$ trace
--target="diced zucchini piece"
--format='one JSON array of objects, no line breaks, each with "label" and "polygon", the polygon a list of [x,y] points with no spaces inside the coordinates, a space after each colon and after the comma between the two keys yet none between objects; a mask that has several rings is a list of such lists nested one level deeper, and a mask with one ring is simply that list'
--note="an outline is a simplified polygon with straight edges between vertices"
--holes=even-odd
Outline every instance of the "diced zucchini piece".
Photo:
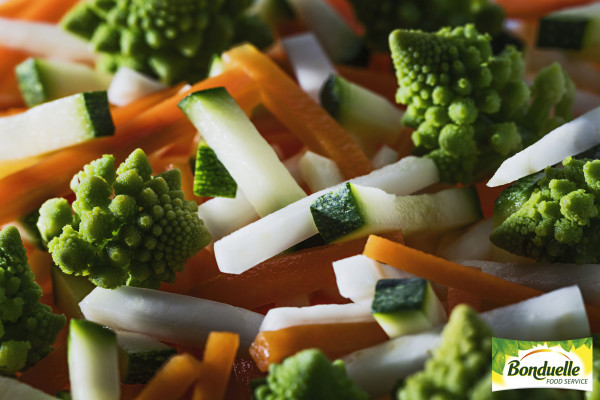
[{"label": "diced zucchini piece", "polygon": [[119,350],[119,360],[121,377],[121,381],[126,384],[145,384],[157,372],[166,360],[178,353],[175,349],[147,335],[139,333],[123,331],[117,331],[117,342]]},{"label": "diced zucchini piece", "polygon": [[29,107],[75,94],[85,92],[107,90],[112,79],[111,75],[100,72],[82,64],[37,58],[29,58],[16,67],[16,74],[20,91],[26,103]]},{"label": "diced zucchini piece", "polygon": [[599,60],[598,50],[600,45],[600,3],[595,2],[591,4],[563,9],[552,13],[543,17],[540,21],[538,31],[537,46],[544,48],[557,48],[574,51],[578,55],[595,60]]},{"label": "diced zucchini piece", "polygon": [[407,236],[418,233],[442,231],[468,225],[479,220],[482,216],[476,191],[472,188],[456,188],[444,190],[433,194],[425,194],[410,196],[397,196],[389,194],[379,189],[347,183],[345,185],[316,199],[310,207],[314,222],[326,242],[341,241],[374,233],[402,229],[404,235]]},{"label": "diced zucchini piece", "polygon": [[306,151],[300,158],[299,162],[299,166],[302,178],[306,183],[311,191],[314,192],[336,185],[344,181],[343,177],[337,165],[333,160],[310,151]]},{"label": "diced zucchini piece", "polygon": [[220,75],[224,71],[225,67],[224,63],[220,54],[214,54],[211,59],[210,65],[209,68],[208,77],[212,77]]},{"label": "diced zucchini piece", "polygon": [[371,307],[373,315],[384,331],[392,338],[408,334],[427,330],[444,322],[447,317],[443,306],[427,280],[420,278],[410,278],[406,279],[383,279],[378,281]]},{"label": "diced zucchini piece", "polygon": [[51,267],[51,274],[54,304],[63,311],[68,318],[83,318],[83,314],[78,304],[96,287],[87,277],[65,274],[60,268],[53,264]]},{"label": "diced zucchini piece", "polygon": [[404,113],[382,96],[347,80],[333,73],[327,80],[323,86],[320,93],[321,104],[355,139],[368,154],[374,155],[376,146],[383,143],[390,145],[396,143],[402,128],[401,120]]},{"label": "diced zucchini piece", "polygon": [[88,320],[71,319],[69,328],[68,345],[68,361],[72,400],[118,400],[120,396],[119,367],[116,334],[111,330]]},{"label": "diced zucchini piece", "polygon": [[267,215],[306,196],[304,192],[281,162],[272,148],[260,134],[236,102],[223,87],[192,93],[182,100],[178,105],[199,131],[206,142],[213,150],[260,216]]},{"label": "diced zucchini piece", "polygon": [[23,113],[0,118],[0,161],[16,159],[41,154],[95,138],[114,134],[114,127],[108,104],[106,92],[100,91],[82,93],[63,98],[34,107]]},{"label": "diced zucchini piece", "polygon": [[307,25],[310,31],[315,33],[327,53],[332,60],[337,63],[347,63],[356,61],[366,52],[363,41],[350,27],[346,22],[327,2],[320,0],[289,0],[289,3],[293,9]]},{"label": "diced zucchini piece", "polygon": [[3,390],[0,390],[0,400],[18,400],[22,399],[31,400],[56,400],[56,397],[50,395],[29,385],[24,383],[13,377],[0,376],[0,386]]},{"label": "diced zucchini piece", "polygon": [[235,181],[220,161],[215,153],[205,142],[201,142],[198,146],[196,158],[193,191],[195,195],[207,197],[223,197],[232,198],[236,197],[237,185]]},{"label": "diced zucchini piece", "polygon": [[128,104],[133,101],[152,93],[167,88],[166,84],[130,68],[124,67],[120,67],[114,76],[108,88],[108,98],[110,103],[119,106],[123,106]]}]

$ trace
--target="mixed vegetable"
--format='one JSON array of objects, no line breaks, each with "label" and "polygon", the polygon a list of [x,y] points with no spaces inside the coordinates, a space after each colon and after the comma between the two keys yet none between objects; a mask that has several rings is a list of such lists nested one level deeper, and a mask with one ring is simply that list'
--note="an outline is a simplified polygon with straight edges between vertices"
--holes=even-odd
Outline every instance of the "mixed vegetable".
[{"label": "mixed vegetable", "polygon": [[[492,392],[492,335],[509,339],[552,341],[587,337],[600,332],[600,300],[593,284],[599,258],[598,229],[600,182],[597,127],[600,122],[600,68],[597,63],[599,4],[588,1],[489,1],[235,0],[4,0],[0,10],[0,399],[292,399],[597,399],[600,393],[547,390]],[[595,390],[600,384],[598,361],[594,360]]]}]

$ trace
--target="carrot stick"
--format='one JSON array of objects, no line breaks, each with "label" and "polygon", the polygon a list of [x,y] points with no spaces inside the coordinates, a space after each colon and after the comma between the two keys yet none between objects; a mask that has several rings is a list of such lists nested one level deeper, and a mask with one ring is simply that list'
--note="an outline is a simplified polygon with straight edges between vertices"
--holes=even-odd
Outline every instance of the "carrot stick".
[{"label": "carrot stick", "polygon": [[312,325],[299,325],[275,331],[264,331],[259,333],[250,348],[250,353],[260,370],[264,372],[268,370],[269,366],[274,363],[281,363],[285,358],[305,349],[312,348],[319,348],[331,359],[335,359],[355,351],[378,344],[389,339],[377,322],[364,322],[362,323],[324,324]]},{"label": "carrot stick", "polygon": [[179,85],[171,87],[150,94],[121,107],[116,107],[111,110],[111,113],[113,120],[115,126],[119,126],[136,117],[141,113],[152,107],[162,101],[176,94],[180,90],[182,89],[183,85]]},{"label": "carrot stick", "polygon": [[153,400],[176,399],[181,397],[191,387],[201,374],[206,370],[202,364],[194,357],[186,353],[172,356],[151,379],[135,400]]},{"label": "carrot stick", "polygon": [[203,359],[203,363],[206,367],[205,373],[201,375],[194,387],[193,394],[193,400],[219,400],[223,399],[227,388],[236,355],[239,345],[239,335],[234,333],[226,332],[211,332],[207,340],[205,351]]},{"label": "carrot stick", "polygon": [[66,388],[69,381],[67,354],[67,347],[64,335],[63,340],[55,342],[54,349],[48,355],[33,366],[25,371],[19,378],[21,382],[25,383],[54,396],[58,392]]},{"label": "carrot stick", "polygon": [[[177,107],[177,103],[184,95],[178,94],[149,109],[134,119],[118,127],[115,136],[88,141],[49,155],[34,165],[0,179],[0,224],[14,220],[36,208],[49,198],[68,194],[70,180],[84,165],[104,154],[114,154],[117,161],[123,160],[130,152],[140,146],[148,155],[173,141],[168,125],[185,118],[183,114]],[[238,70],[230,70],[216,77],[205,80],[194,85],[191,90],[198,90],[225,85],[229,92],[244,108],[249,109],[255,105],[258,100],[256,85],[246,74]]]},{"label": "carrot stick", "polygon": [[352,6],[348,1],[344,0],[327,0],[331,7],[339,14],[355,33],[361,36],[363,35],[365,30],[361,23],[357,19],[354,10]]},{"label": "carrot stick", "polygon": [[0,4],[0,16],[6,18],[18,18],[21,13],[34,2],[31,0],[9,0]]},{"label": "carrot stick", "polygon": [[[363,254],[373,259],[404,271],[412,273],[428,280],[471,293],[480,298],[499,305],[506,305],[515,303],[544,294],[542,291],[508,281],[498,277],[437,257],[372,234],[367,241]],[[598,331],[600,327],[600,311],[596,307],[586,306],[588,317],[593,331]]]},{"label": "carrot stick", "polygon": [[467,304],[480,313],[482,310],[482,303],[481,298],[469,292],[458,289],[451,287],[447,287],[446,310],[449,316],[456,305],[463,304]]},{"label": "carrot stick", "polygon": [[[333,271],[332,262],[344,258],[359,254],[364,247],[367,238],[361,238],[350,241],[325,245],[276,256],[259,264],[253,268],[239,275],[221,274],[198,285],[190,294],[202,298],[226,303],[232,305],[252,309],[298,295],[309,294],[321,289],[336,288],[335,275]],[[402,242],[401,232],[393,232],[385,236],[393,240]]]},{"label": "carrot stick", "polygon": [[488,218],[493,216],[493,211],[496,199],[497,199],[501,192],[509,186],[508,184],[506,185],[495,187],[490,187],[486,186],[485,182],[479,182],[475,184],[478,195],[482,212],[484,218]]},{"label": "carrot stick", "polygon": [[292,132],[298,136],[310,150],[321,154],[335,161],[345,178],[351,178],[369,173],[373,168],[369,160],[357,144],[339,124],[322,108],[318,105],[289,77],[268,57],[249,44],[245,44],[234,48],[223,54],[223,60],[231,66],[236,66],[244,70],[260,84],[263,104]]}]

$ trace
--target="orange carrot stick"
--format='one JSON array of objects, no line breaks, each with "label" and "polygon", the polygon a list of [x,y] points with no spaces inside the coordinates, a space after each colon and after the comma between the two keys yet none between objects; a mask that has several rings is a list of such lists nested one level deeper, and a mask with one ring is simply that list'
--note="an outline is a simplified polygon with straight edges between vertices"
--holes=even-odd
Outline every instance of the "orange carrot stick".
[{"label": "orange carrot stick", "polygon": [[412,273],[428,280],[459,289],[472,293],[484,299],[503,305],[514,303],[543,294],[541,291],[508,281],[456,263],[420,251],[375,235],[370,235],[366,245],[363,254],[377,261],[388,264],[396,268]]},{"label": "orange carrot stick", "polygon": [[34,2],[31,0],[9,0],[0,4],[0,16],[4,18],[18,18],[20,14],[22,14],[24,10],[28,8]]},{"label": "orange carrot stick", "polygon": [[[221,274],[198,285],[190,294],[198,297],[221,302],[249,309],[253,309],[293,296],[311,293],[321,289],[336,288],[335,275],[333,271],[332,262],[344,258],[359,254],[364,247],[367,238],[361,238],[350,241],[325,245],[276,256],[239,275]],[[392,232],[385,235],[392,240],[402,242],[402,236],[400,232]]]},{"label": "orange carrot stick", "polygon": [[[169,125],[185,117],[177,107],[177,103],[184,95],[178,94],[149,109],[134,119],[118,127],[115,136],[85,142],[49,155],[36,164],[0,179],[0,224],[14,220],[36,208],[49,198],[68,194],[70,180],[84,165],[104,154],[114,154],[117,161],[123,160],[130,152],[140,146],[148,155],[173,141]],[[250,109],[258,102],[257,86],[245,73],[238,70],[230,70],[216,77],[205,80],[194,85],[191,90],[199,90],[219,86],[225,86],[229,92],[243,108]]]},{"label": "orange carrot stick", "polygon": [[268,370],[269,366],[274,363],[281,363],[285,358],[305,349],[312,348],[319,348],[331,359],[335,359],[355,351],[378,344],[389,339],[377,322],[364,322],[362,323],[325,324],[295,326],[275,331],[264,331],[259,333],[250,348],[250,354],[255,361],[259,369],[264,372]]},{"label": "orange carrot stick", "polygon": [[180,90],[182,89],[183,85],[179,85],[171,87],[150,94],[121,107],[116,107],[111,110],[111,113],[113,120],[115,126],[119,126],[136,117],[141,113],[147,110],[162,101],[176,94]]},{"label": "orange carrot stick", "polygon": [[225,332],[211,332],[207,340],[203,359],[203,363],[206,368],[204,373],[200,377],[194,386],[193,395],[193,400],[222,400],[225,394],[239,345],[239,335],[235,333]]},{"label": "orange carrot stick", "polygon": [[135,400],[153,400],[176,399],[180,398],[194,383],[202,373],[206,370],[202,364],[194,357],[186,353],[172,356],[151,379]]},{"label": "orange carrot stick", "polygon": [[55,342],[54,349],[48,355],[23,373],[19,378],[21,382],[25,383],[54,396],[58,392],[65,389],[69,381],[67,354],[67,347],[65,338],[63,334],[63,340]]},{"label": "orange carrot stick", "polygon": [[[375,235],[370,235],[366,245],[363,254],[373,259],[419,276],[428,280],[471,293],[480,298],[499,305],[506,305],[511,304],[542,295],[544,292],[497,277],[420,251]],[[586,306],[589,321],[593,331],[600,331],[600,311],[596,307]]]},{"label": "orange carrot stick", "polygon": [[203,282],[218,275],[219,272],[215,257],[213,252],[205,248],[198,252],[188,260],[183,271],[178,273],[175,282],[170,284],[166,283],[162,283],[160,290],[175,293],[184,294],[188,294],[190,290],[197,286]]},{"label": "orange carrot stick", "polygon": [[262,102],[288,129],[299,137],[310,150],[321,154],[335,161],[345,178],[351,178],[369,173],[373,168],[369,160],[356,143],[340,125],[322,108],[318,105],[290,78],[268,57],[249,44],[245,44],[234,48],[223,54],[223,59],[227,64],[241,68],[258,81],[261,86]]}]

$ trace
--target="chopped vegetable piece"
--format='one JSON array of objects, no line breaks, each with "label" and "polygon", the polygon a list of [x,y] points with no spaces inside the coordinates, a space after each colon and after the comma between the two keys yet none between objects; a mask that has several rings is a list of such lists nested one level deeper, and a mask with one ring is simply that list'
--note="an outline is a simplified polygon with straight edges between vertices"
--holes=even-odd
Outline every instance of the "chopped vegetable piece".
[{"label": "chopped vegetable piece", "polygon": [[510,45],[498,55],[493,55],[488,35],[479,33],[472,24],[451,29],[445,27],[435,33],[397,29],[390,35],[390,44],[399,85],[397,101],[408,106],[403,118],[403,124],[416,129],[412,136],[415,146],[414,153],[432,158],[440,170],[441,180],[450,183],[469,183],[479,180],[494,171],[503,160],[539,139],[554,128],[572,119],[571,110],[576,88],[568,76],[558,64],[551,65],[539,73],[530,89],[524,81],[524,62],[520,52]]},{"label": "chopped vegetable piece", "polygon": [[239,335],[229,332],[211,332],[208,337],[206,344],[202,362],[204,367],[204,371],[195,385],[193,393],[193,400],[218,400],[224,398],[230,376],[236,356],[239,344]]},{"label": "chopped vegetable piece", "polygon": [[122,286],[113,290],[104,289],[97,287],[80,303],[81,310],[87,319],[113,328],[148,334],[166,342],[201,348],[211,331],[227,331],[239,333],[242,345],[250,344],[257,333],[263,318],[261,314],[213,301],[150,289]]},{"label": "chopped vegetable piece", "polygon": [[[65,273],[88,277],[95,285],[106,288],[114,288],[124,285],[158,288],[162,281],[171,282],[175,279],[175,273],[183,269],[188,258],[210,243],[210,235],[197,215],[197,203],[185,199],[181,189],[181,172],[176,168],[152,177],[152,168],[144,152],[138,148],[115,171],[114,157],[107,155],[88,164],[71,180],[71,189],[77,194],[72,206],[75,215],[71,217],[65,199],[50,199],[41,206],[38,223],[42,236],[48,240],[48,248],[55,262]],[[63,225],[62,229],[56,229],[57,225]]]},{"label": "chopped vegetable piece", "polygon": [[49,306],[41,303],[42,289],[34,280],[34,276],[28,264],[26,252],[17,229],[13,226],[8,226],[0,230],[0,291],[2,295],[0,302],[0,375],[12,375],[17,372],[25,370],[35,364],[52,351],[52,345],[55,341],[59,332],[66,322],[66,316],[54,314]]},{"label": "chopped vegetable piece", "polygon": [[237,185],[235,181],[220,161],[214,151],[205,142],[201,142],[198,146],[196,156],[193,191],[195,195],[209,197],[221,197],[232,198],[236,197]]},{"label": "chopped vegetable piece", "polygon": [[111,330],[88,320],[71,319],[69,327],[68,348],[68,358],[71,395],[73,400],[99,399],[104,400],[119,400],[120,393],[116,334]]},{"label": "chopped vegetable piece", "polygon": [[98,67],[106,72],[115,72],[120,66],[127,66],[149,75],[155,76],[165,83],[170,84],[185,80],[193,83],[205,77],[212,55],[220,52],[233,44],[234,34],[244,11],[252,3],[247,0],[229,0],[214,4],[207,1],[184,1],[172,2],[131,0],[103,2],[86,1],[81,2],[64,17],[61,23],[66,30],[90,42],[91,46],[100,56]]},{"label": "chopped vegetable piece", "polygon": [[148,383],[136,399],[139,400],[163,400],[169,398],[180,398],[194,383],[205,370],[204,366],[195,358],[189,354],[185,353],[171,357]]},{"label": "chopped vegetable piece", "polygon": [[260,83],[263,96],[262,100],[264,104],[288,129],[299,137],[310,150],[323,155],[333,160],[337,164],[346,179],[366,174],[372,170],[370,162],[358,146],[341,127],[279,68],[266,56],[250,45],[242,45],[223,53],[223,59],[226,64],[239,67]]},{"label": "chopped vegetable piece", "polygon": [[8,160],[42,154],[95,138],[113,135],[114,127],[111,117],[105,92],[89,92],[77,94],[34,107],[23,113],[0,118],[0,140],[2,144],[0,148],[0,161]]},{"label": "chopped vegetable piece", "polygon": [[307,400],[318,399],[341,400],[367,400],[367,394],[357,387],[352,380],[347,377],[344,364],[341,360],[337,360],[332,363],[323,352],[317,349],[307,349],[287,358],[280,364],[272,364],[269,368],[269,374],[265,380],[254,389],[254,397],[258,400],[266,400],[276,398],[282,400]]},{"label": "chopped vegetable piece", "polygon": [[499,216],[495,222],[496,227],[489,236],[493,244],[512,253],[541,261],[585,264],[586,263],[600,263],[599,235],[600,221],[598,214],[600,179],[600,160],[568,158],[563,161],[563,168],[547,167],[543,173],[524,178],[518,181],[501,194],[497,201],[495,211]]},{"label": "chopped vegetable piece", "polygon": [[303,325],[295,326],[275,331],[264,331],[258,334],[250,349],[250,353],[261,371],[267,371],[271,364],[281,362],[287,357],[309,348],[318,348],[331,359],[335,359],[350,353],[385,341],[389,338],[376,322],[368,322],[364,323],[354,323]]},{"label": "chopped vegetable piece", "polygon": [[204,139],[213,150],[260,216],[265,216],[306,196],[304,192],[280,161],[275,152],[260,134],[234,99],[225,88],[215,88],[192,93],[178,104],[181,109],[199,131]]},{"label": "chopped vegetable piece", "polygon": [[446,321],[446,314],[442,304],[433,290],[429,282],[421,278],[409,278],[407,279],[384,279],[377,282],[373,300],[371,306],[373,316],[388,335],[391,338],[426,330]]},{"label": "chopped vegetable piece", "polygon": [[85,92],[107,90],[112,79],[111,75],[102,73],[80,63],[64,62],[40,58],[29,58],[17,66],[15,70],[19,84],[19,88],[26,102],[29,107],[78,93]]}]

